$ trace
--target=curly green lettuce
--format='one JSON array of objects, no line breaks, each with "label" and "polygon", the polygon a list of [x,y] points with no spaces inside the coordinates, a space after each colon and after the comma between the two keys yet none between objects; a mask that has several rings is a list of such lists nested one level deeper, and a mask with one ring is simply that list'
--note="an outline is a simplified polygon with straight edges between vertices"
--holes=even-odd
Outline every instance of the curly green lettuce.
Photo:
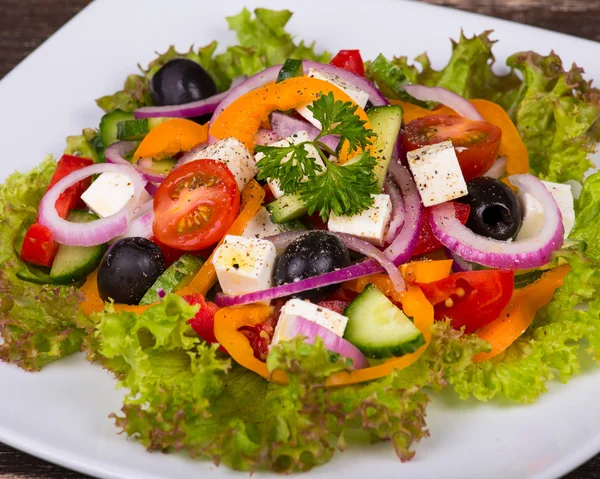
[{"label": "curly green lettuce", "polygon": [[152,100],[149,91],[149,80],[168,61],[175,58],[187,58],[200,64],[210,73],[220,92],[228,89],[233,78],[244,75],[250,76],[270,66],[280,64],[289,58],[312,60],[323,62],[329,61],[331,55],[326,52],[317,55],[314,43],[307,45],[302,41],[295,43],[293,37],[284,30],[293,13],[287,10],[279,11],[257,8],[253,16],[246,8],[238,14],[227,18],[229,28],[236,32],[239,44],[227,48],[225,52],[216,54],[217,42],[213,42],[196,50],[192,47],[188,52],[180,53],[172,46],[149,64],[147,69],[141,69],[141,74],[128,75],[123,90],[112,95],[104,96],[96,101],[99,107],[108,112],[118,108],[125,111],[132,111],[143,106],[152,105]]},{"label": "curly green lettuce", "polygon": [[82,318],[79,308],[81,294],[76,287],[58,287],[28,283],[16,278],[16,272],[26,266],[20,261],[15,248],[15,233],[23,226],[28,226],[35,221],[38,205],[55,169],[56,164],[52,157],[47,157],[39,166],[27,174],[13,173],[0,188],[0,334],[4,340],[0,347],[0,360],[16,364],[27,370],[36,370],[79,349],[85,332],[76,327],[76,322]]},{"label": "curly green lettuce", "polygon": [[412,444],[426,436],[425,413],[429,399],[423,388],[429,384],[437,389],[445,387],[444,370],[459,371],[469,364],[473,355],[487,347],[483,342],[454,330],[446,323],[437,323],[433,330],[433,342],[421,359],[408,368],[381,379],[364,384],[334,388],[325,388],[326,379],[334,372],[349,370],[349,361],[325,349],[321,342],[309,346],[298,339],[276,346],[268,358],[269,370],[284,370],[289,379],[289,385],[282,386],[269,382],[236,364],[196,336],[186,323],[198,310],[176,295],[168,295],[161,304],[151,307],[143,313],[115,312],[111,306],[105,312],[92,315],[97,350],[121,379],[119,385],[126,388],[127,392],[121,413],[114,415],[117,426],[151,450],[170,451],[185,450],[193,457],[202,457],[242,470],[270,469],[281,472],[305,471],[329,461],[336,451],[348,446],[347,431],[359,428],[365,430],[373,441],[390,440],[401,461],[413,457]]}]

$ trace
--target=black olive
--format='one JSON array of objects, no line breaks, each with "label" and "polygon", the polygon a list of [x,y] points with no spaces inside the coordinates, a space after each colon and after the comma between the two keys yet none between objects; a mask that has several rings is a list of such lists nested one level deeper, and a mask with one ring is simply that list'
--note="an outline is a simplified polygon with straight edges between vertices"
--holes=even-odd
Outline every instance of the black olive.
[{"label": "black olive", "polygon": [[100,296],[105,301],[112,300],[117,303],[137,305],[147,291],[165,270],[163,254],[158,246],[150,240],[140,237],[132,237],[120,240],[113,244],[106,252],[99,266],[97,283]]},{"label": "black olive", "polygon": [[[349,265],[350,261],[349,251],[341,240],[334,234],[324,231],[311,231],[298,238],[288,245],[276,261],[274,275],[275,284],[280,285],[297,281],[324,274]],[[337,285],[333,285],[298,293],[295,297],[317,301],[336,289]]]},{"label": "black olive", "polygon": [[466,226],[477,234],[498,240],[504,241],[516,238],[522,223],[522,210],[521,205],[517,197],[510,188],[500,181],[489,177],[477,177],[467,183],[468,195],[458,200],[470,206],[470,211]]},{"label": "black olive", "polygon": [[159,106],[166,105],[178,105],[204,99],[212,96],[218,93],[214,80],[204,68],[194,61],[182,58],[176,58],[168,62],[157,71],[152,78],[150,84],[150,93],[154,104]]}]

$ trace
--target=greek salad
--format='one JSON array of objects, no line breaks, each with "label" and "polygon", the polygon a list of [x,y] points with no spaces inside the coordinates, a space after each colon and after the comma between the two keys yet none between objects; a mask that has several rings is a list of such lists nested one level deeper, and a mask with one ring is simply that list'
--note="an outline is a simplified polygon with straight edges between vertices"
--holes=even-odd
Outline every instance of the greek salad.
[{"label": "greek salad", "polygon": [[578,372],[580,347],[600,361],[600,176],[588,160],[600,136],[600,94],[575,66],[566,71],[557,55],[520,52],[508,58],[509,74],[494,74],[490,32],[456,41],[447,67],[436,72],[422,54],[419,69],[405,57],[363,59],[359,50],[342,50],[334,56],[292,38],[284,28],[292,12],[256,9],[226,19],[241,43],[217,54],[216,43],[181,54],[172,48],[125,82],[123,90],[96,100],[104,112],[98,126],[68,138],[65,153],[57,162],[49,156],[32,173],[14,173],[0,189],[0,310],[0,359],[33,371],[80,349],[112,372],[127,392],[121,412],[114,412],[116,426],[151,450],[184,451],[241,470],[305,471],[330,460],[336,450],[346,448],[349,429],[363,429],[374,440],[390,440],[402,462],[414,456],[413,444],[427,436],[425,414],[430,395],[444,388],[484,401],[497,397],[523,403],[535,402],[553,377],[565,381]]}]

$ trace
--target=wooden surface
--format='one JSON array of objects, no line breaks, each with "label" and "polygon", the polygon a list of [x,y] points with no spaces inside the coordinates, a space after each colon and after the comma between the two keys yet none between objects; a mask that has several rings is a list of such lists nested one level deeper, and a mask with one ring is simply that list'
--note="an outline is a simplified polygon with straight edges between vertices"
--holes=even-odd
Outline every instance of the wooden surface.
[{"label": "wooden surface", "polygon": [[[507,19],[594,40],[600,41],[600,0],[427,0],[428,3],[455,7],[464,10]],[[13,67],[87,4],[91,0],[0,0],[0,78],[10,71]],[[0,479],[82,479],[88,477],[81,474],[69,471],[15,450],[0,443]],[[565,477],[565,479],[600,479],[600,455]]]}]

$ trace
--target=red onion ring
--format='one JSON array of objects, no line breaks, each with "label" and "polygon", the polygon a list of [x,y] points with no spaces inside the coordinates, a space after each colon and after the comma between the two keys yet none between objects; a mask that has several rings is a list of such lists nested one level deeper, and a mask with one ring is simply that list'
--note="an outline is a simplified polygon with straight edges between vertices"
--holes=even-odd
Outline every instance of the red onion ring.
[{"label": "red onion ring", "polygon": [[[340,283],[372,274],[383,272],[384,268],[373,259],[369,259],[342,269],[293,283],[289,283],[266,290],[235,296],[220,294],[216,296],[216,303],[220,306],[233,306],[246,304],[288,296],[307,290]],[[404,200],[406,214],[405,223],[401,231],[390,246],[384,251],[385,255],[397,266],[409,260],[417,244],[422,221],[422,206],[416,186],[412,177],[406,168],[393,161],[390,165],[390,171],[399,184]]]},{"label": "red onion ring", "polygon": [[155,172],[138,164],[133,164],[125,159],[124,156],[136,148],[137,143],[132,141],[119,141],[109,146],[105,151],[105,155],[107,163],[122,165],[126,165],[137,169],[147,181],[154,183],[161,183],[168,175]]},{"label": "red onion ring", "polygon": [[491,239],[476,234],[458,221],[454,215],[454,207],[452,203],[445,203],[432,207],[431,212],[430,223],[434,234],[439,241],[451,251],[465,260],[486,266],[504,269],[524,269],[540,267],[550,261],[552,252],[560,248],[563,243],[564,229],[561,212],[551,194],[540,180],[534,176],[529,174],[512,175],[508,178],[511,183],[525,193],[531,194],[542,206],[545,216],[544,224],[540,231],[533,237],[523,240],[508,242]]},{"label": "red onion ring", "polygon": [[459,115],[471,120],[480,121],[484,121],[484,119],[470,102],[459,95],[448,90],[442,87],[429,87],[422,85],[407,85],[403,88],[408,94],[421,101],[432,101],[440,103],[452,109]]},{"label": "red onion ring", "polygon": [[199,152],[206,148],[207,144],[208,143],[204,142],[196,146],[181,156],[176,165],[178,167],[188,162],[196,160]]},{"label": "red onion ring", "polygon": [[300,316],[295,316],[286,321],[283,333],[284,337],[294,338],[300,336],[305,337],[304,343],[313,344],[318,336],[321,338],[325,348],[344,357],[352,359],[354,369],[361,369],[369,366],[368,360],[359,349],[346,340],[324,327],[312,321],[306,319]]},{"label": "red onion ring", "polygon": [[231,90],[245,81],[247,77],[242,76],[233,79],[232,84],[230,89],[226,91],[202,100],[178,105],[153,106],[140,108],[134,111],[134,117],[137,119],[145,118],[162,117],[187,118],[201,116],[213,113],[221,101],[228,95]]},{"label": "red onion ring", "polygon": [[110,216],[87,223],[72,223],[60,217],[55,208],[56,201],[67,188],[90,176],[107,172],[120,173],[129,177],[133,186],[135,196],[139,195],[145,186],[146,182],[137,170],[130,165],[106,164],[91,165],[71,173],[56,183],[50,190],[45,193],[39,206],[39,223],[49,228],[57,242],[68,245],[85,246],[92,246],[104,243],[125,232],[128,226],[130,211],[126,206],[118,212]]},{"label": "red onion ring", "polygon": [[153,206],[153,200],[150,200],[134,210],[130,216],[130,221],[128,226],[124,233],[116,237],[113,241],[118,241],[118,240],[130,237],[137,237],[150,238],[154,235],[152,229],[154,217]]},{"label": "red onion ring", "polygon": [[386,244],[391,244],[401,230],[401,229],[404,224],[405,218],[404,203],[398,187],[396,183],[387,178],[384,184],[384,191],[390,196],[392,204],[392,217],[386,234],[384,239]]},{"label": "red onion ring", "polygon": [[[281,138],[287,138],[301,131],[306,131],[310,139],[314,140],[320,132],[320,130],[311,124],[303,120],[278,112],[273,112],[271,115],[271,126],[274,132]],[[336,151],[340,140],[339,137],[332,135],[327,135],[318,140],[334,151]]]},{"label": "red onion ring", "polygon": [[506,174],[506,170],[507,160],[506,156],[499,156],[490,168],[483,176],[490,177],[496,179],[498,179]]},{"label": "red onion ring", "polygon": [[266,145],[277,142],[283,138],[280,135],[272,129],[268,129],[260,128],[254,138],[256,145]]}]

